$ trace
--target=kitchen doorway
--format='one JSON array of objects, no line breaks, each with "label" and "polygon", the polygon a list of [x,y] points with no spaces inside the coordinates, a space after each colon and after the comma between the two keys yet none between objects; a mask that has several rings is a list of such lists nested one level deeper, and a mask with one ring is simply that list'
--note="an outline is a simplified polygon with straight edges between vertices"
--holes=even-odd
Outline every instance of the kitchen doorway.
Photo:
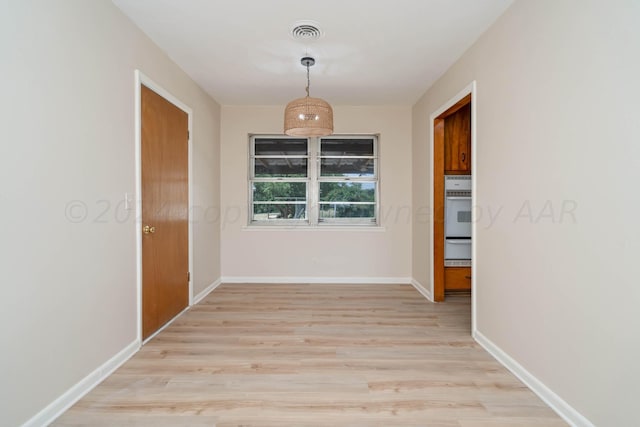
[{"label": "kitchen doorway", "polygon": [[430,115],[430,142],[432,187],[431,192],[431,205],[433,209],[433,217],[431,235],[431,289],[434,301],[445,301],[447,293],[460,292],[472,292],[472,327],[475,328],[475,304],[476,284],[475,275],[476,253],[475,219],[473,209],[469,213],[461,212],[471,224],[470,247],[471,259],[456,264],[455,260],[449,260],[445,268],[445,176],[466,177],[470,182],[469,191],[471,198],[471,206],[475,206],[476,194],[476,139],[475,135],[476,123],[476,85],[474,81]]}]

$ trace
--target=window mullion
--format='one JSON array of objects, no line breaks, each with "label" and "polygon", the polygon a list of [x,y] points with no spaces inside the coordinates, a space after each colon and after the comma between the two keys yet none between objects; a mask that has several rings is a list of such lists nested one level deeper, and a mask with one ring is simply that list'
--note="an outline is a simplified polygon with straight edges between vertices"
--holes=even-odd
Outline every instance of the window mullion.
[{"label": "window mullion", "polygon": [[267,177],[258,177],[256,178],[252,178],[250,179],[254,182],[307,182],[309,178],[303,177],[297,177],[293,178],[285,177],[281,178],[279,177],[275,178]]},{"label": "window mullion", "polygon": [[318,225],[319,207],[319,168],[318,161],[319,163],[318,150],[319,152],[318,144],[319,138],[309,138],[309,152],[308,171],[309,175],[308,196],[308,206],[307,204],[310,224],[314,225]]}]

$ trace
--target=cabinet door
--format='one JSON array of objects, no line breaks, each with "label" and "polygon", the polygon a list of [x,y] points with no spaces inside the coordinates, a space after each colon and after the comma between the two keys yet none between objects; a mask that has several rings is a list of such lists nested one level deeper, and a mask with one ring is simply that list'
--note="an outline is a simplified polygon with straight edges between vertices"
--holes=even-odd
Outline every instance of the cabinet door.
[{"label": "cabinet door", "polygon": [[445,121],[444,141],[445,147],[444,165],[445,173],[469,174],[471,170],[471,106],[468,104],[444,119]]},{"label": "cabinet door", "polygon": [[449,290],[462,291],[471,290],[471,267],[445,267],[444,277],[445,285],[445,290]]}]

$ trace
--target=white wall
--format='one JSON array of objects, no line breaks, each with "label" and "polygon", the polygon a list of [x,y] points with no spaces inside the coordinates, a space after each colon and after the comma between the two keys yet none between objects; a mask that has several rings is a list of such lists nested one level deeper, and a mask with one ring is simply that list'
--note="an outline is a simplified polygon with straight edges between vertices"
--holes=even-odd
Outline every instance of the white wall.
[{"label": "white wall", "polygon": [[248,134],[253,133],[282,134],[284,106],[245,107],[239,106],[222,106],[221,154],[222,158],[221,173],[223,185],[221,190],[222,222],[222,276],[228,280],[243,278],[254,280],[289,278],[314,280],[347,278],[354,281],[359,278],[404,279],[410,277],[410,233],[411,173],[410,169],[411,131],[411,107],[358,107],[334,106],[335,133],[379,133],[381,211],[384,215],[381,230],[336,231],[322,230],[313,231],[296,229],[261,230],[257,231],[247,228],[248,194]]},{"label": "white wall", "polygon": [[[0,18],[0,77],[2,142],[0,146],[0,236],[2,282],[0,304],[0,334],[2,341],[0,372],[0,424],[14,426],[24,423],[60,395],[136,339],[136,288],[135,219],[119,206],[126,192],[135,192],[134,129],[134,69],[138,68],[194,110],[194,204],[203,207],[218,205],[219,106],[201,90],[108,0],[44,0],[3,2]],[[219,277],[219,223],[203,220],[194,223],[195,293],[200,291]]]},{"label": "white wall", "polygon": [[[604,426],[638,425],[637,398],[640,394],[638,319],[640,291],[637,269],[640,246],[640,193],[635,187],[640,181],[640,113],[637,96],[640,92],[640,1],[517,1],[477,43],[423,96],[413,109],[413,200],[416,207],[428,205],[429,185],[428,116],[475,78],[477,82],[477,203],[484,216],[477,223],[477,330],[594,424]],[[429,272],[425,267],[429,252],[426,245],[430,224],[414,220],[413,275],[428,284]],[[487,218],[488,209],[502,210],[492,225]],[[574,213],[562,215],[563,209]]]}]

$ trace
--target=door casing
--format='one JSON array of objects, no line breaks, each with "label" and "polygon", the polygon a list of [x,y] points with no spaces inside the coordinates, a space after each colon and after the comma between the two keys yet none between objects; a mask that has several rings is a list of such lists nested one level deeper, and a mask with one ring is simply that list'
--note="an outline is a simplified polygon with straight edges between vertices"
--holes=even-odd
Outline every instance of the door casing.
[{"label": "door casing", "polygon": [[[192,122],[193,114],[192,109],[139,70],[135,70],[135,168],[136,190],[136,222],[135,226],[136,240],[136,280],[137,340],[142,345],[142,290],[142,204],[141,196],[142,188],[142,167],[141,144],[142,139],[141,132],[142,128],[141,107],[141,86],[143,85],[149,88],[183,111],[188,114],[188,129],[189,133],[188,146],[188,243],[189,252],[188,258],[190,277],[188,291],[188,303],[187,310],[193,303],[193,282],[194,278],[193,269],[193,188],[192,145],[193,141]],[[169,322],[147,338],[145,342],[151,339],[169,325],[173,321]]]},{"label": "door casing", "polygon": [[[478,157],[476,135],[477,113],[477,101],[476,81],[474,80],[430,115],[429,120],[429,160],[430,164],[429,175],[431,184],[433,184],[435,166],[434,163],[434,154],[435,140],[434,135],[435,129],[434,124],[437,118],[457,103],[467,96],[471,94],[471,152],[474,153],[471,157],[472,183],[472,265],[471,269],[472,307],[472,332],[475,333],[476,329],[477,295],[479,291],[476,278],[478,261],[477,252],[477,235],[476,231],[477,213],[476,205],[477,207],[477,161]],[[430,293],[432,301],[434,294],[434,276],[435,268],[434,257],[434,242],[435,224],[432,220],[429,239],[430,284]],[[428,186],[430,205],[433,209],[434,203],[434,196],[433,185]]]}]

